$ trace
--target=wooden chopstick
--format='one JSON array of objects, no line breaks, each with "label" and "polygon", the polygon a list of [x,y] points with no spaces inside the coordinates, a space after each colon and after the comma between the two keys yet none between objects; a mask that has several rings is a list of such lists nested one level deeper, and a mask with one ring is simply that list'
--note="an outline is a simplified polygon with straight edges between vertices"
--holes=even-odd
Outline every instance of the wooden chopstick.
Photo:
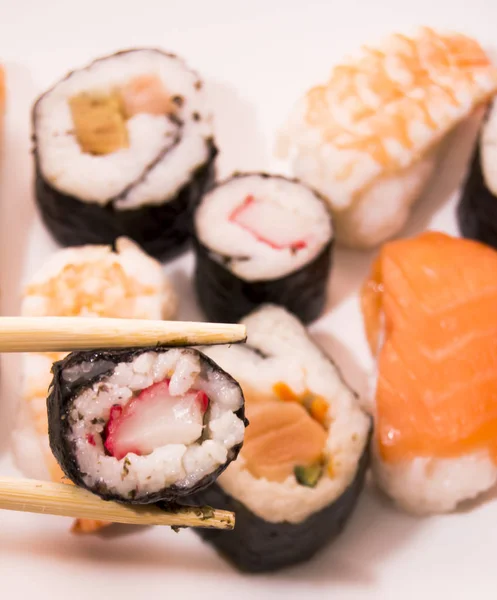
[{"label": "wooden chopstick", "polygon": [[48,352],[52,351],[69,352],[69,351],[107,348],[140,347],[158,345],[201,345],[224,344],[246,341],[246,326],[238,324],[234,324],[126,319],[66,317],[0,317],[0,352]]},{"label": "wooden chopstick", "polygon": [[16,478],[0,477],[0,509],[79,518],[100,520],[117,523],[144,525],[162,525],[176,527],[194,527],[230,530],[234,528],[235,515],[231,512],[204,507],[182,507],[168,513],[153,505],[130,506],[104,500],[83,489],[67,484]]}]

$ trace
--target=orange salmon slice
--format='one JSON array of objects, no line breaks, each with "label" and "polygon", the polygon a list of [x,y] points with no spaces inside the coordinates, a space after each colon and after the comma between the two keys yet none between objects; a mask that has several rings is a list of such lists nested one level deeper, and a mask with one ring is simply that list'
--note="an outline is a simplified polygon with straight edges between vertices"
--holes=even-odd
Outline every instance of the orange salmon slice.
[{"label": "orange salmon slice", "polygon": [[376,435],[381,456],[385,461],[396,462],[418,456],[448,458],[485,449],[497,463],[497,251],[475,241],[456,238],[437,232],[429,232],[412,239],[391,242],[384,246],[361,292],[362,310],[368,342],[377,359],[378,379],[376,394]]},{"label": "orange salmon slice", "polygon": [[317,462],[321,459],[327,436],[327,432],[307,411],[301,404],[294,402],[263,402],[246,406],[250,425],[246,431],[242,453],[248,468],[255,477],[268,479],[270,481],[281,482],[294,473],[295,466],[307,466]]}]

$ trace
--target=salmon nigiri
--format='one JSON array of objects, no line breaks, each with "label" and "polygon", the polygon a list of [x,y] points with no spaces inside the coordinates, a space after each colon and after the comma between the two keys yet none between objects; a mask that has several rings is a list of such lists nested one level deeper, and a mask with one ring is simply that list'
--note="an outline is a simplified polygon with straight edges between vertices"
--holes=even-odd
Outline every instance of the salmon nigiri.
[{"label": "salmon nigiri", "polygon": [[459,502],[472,498],[493,486],[497,478],[497,252],[478,242],[456,238],[438,232],[428,232],[412,239],[396,241],[384,245],[369,277],[362,290],[362,308],[369,344],[377,359],[375,459],[375,471],[379,485],[401,505],[414,512],[442,512],[454,509]]},{"label": "salmon nigiri", "polygon": [[353,58],[336,66],[327,81],[310,89],[298,102],[279,136],[278,153],[283,157],[290,157],[294,174],[322,194],[328,201],[335,220],[337,241],[349,246],[361,248],[373,247],[391,237],[404,226],[412,206],[426,185],[435,168],[441,142],[456,125],[468,117],[477,106],[488,101],[497,90],[497,71],[477,41],[457,33],[440,33],[424,26],[412,37],[399,34],[392,34],[375,47],[366,47]]}]

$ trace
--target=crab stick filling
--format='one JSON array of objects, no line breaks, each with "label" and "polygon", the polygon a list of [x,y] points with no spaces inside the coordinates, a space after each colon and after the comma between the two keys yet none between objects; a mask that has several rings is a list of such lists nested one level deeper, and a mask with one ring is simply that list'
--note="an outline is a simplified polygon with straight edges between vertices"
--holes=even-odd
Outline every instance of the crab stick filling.
[{"label": "crab stick filling", "polygon": [[233,210],[229,218],[231,222],[236,224],[253,235],[259,241],[268,245],[275,250],[291,249],[295,251],[305,248],[308,244],[307,239],[312,237],[313,221],[307,221],[297,214],[278,204],[257,199],[252,195],[248,195],[242,203]]},{"label": "crab stick filling", "polygon": [[164,380],[145,389],[124,406],[114,405],[111,409],[104,435],[105,439],[104,445],[107,452],[119,460],[128,454],[147,455],[157,448],[169,444],[181,444],[190,445],[201,437],[204,424],[204,416],[209,404],[209,400],[205,392],[193,390],[182,396],[173,396],[169,389],[169,380]]}]

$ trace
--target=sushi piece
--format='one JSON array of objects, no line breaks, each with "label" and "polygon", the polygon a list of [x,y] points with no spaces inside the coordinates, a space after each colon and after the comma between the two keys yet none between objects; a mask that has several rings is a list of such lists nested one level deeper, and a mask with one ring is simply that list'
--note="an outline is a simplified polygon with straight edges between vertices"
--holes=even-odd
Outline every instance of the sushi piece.
[{"label": "sushi piece", "polygon": [[465,182],[457,209],[457,217],[460,230],[463,236],[469,238],[483,242],[497,249],[497,107],[497,103],[495,99],[486,115],[482,128],[479,141],[476,147],[468,176]]},{"label": "sushi piece", "polygon": [[435,169],[441,142],[458,123],[469,116],[476,106],[487,101],[497,91],[497,70],[476,41],[461,34],[443,34],[422,27],[415,36],[391,35],[377,47],[365,47],[360,55],[335,67],[326,83],[314,87],[298,102],[279,135],[277,152],[283,157],[289,157],[296,176],[316,189],[327,198],[335,219],[337,242],[356,248],[370,248],[397,234],[407,221],[412,206],[423,190]]},{"label": "sushi piece", "polygon": [[56,240],[63,246],[87,244],[112,244],[117,237],[125,236],[134,240],[151,255],[161,259],[172,258],[184,249],[190,234],[192,209],[213,178],[216,149],[213,141],[211,115],[206,106],[202,81],[179,57],[154,49],[133,49],[98,59],[85,68],[74,71],[38,99],[33,110],[33,126],[37,205],[44,222]]},{"label": "sushi piece", "polygon": [[324,202],[314,191],[296,181],[265,174],[238,174],[217,186],[203,197],[194,216],[196,261],[195,286],[199,302],[210,321],[235,322],[263,303],[278,303],[297,315],[303,322],[310,322],[319,316],[325,306],[327,286],[332,259],[333,231],[331,217]]},{"label": "sushi piece", "polygon": [[[53,254],[25,287],[21,311],[22,316],[76,316],[152,319],[173,318],[177,307],[177,297],[169,281],[165,276],[159,263],[145,254],[131,240],[119,238],[115,250],[108,246],[87,246],[63,249]],[[18,466],[28,477],[61,481],[64,476],[49,447],[46,402],[47,392],[52,379],[51,371],[52,363],[65,357],[64,353],[29,353],[24,356],[22,394],[18,424],[13,435],[14,452]],[[97,525],[85,520],[78,520],[75,531],[92,531]]]},{"label": "sushi piece", "polygon": [[2,65],[0,65],[0,133],[3,128],[3,124],[4,116],[6,105],[6,94],[5,75],[5,71]]},{"label": "sushi piece", "polygon": [[360,409],[357,397],[345,383],[336,367],[315,345],[300,322],[281,307],[265,305],[244,319],[248,334],[248,344],[204,348],[204,352],[234,376],[243,388],[246,405],[246,413],[250,423],[240,455],[219,478],[214,485],[195,496],[194,501],[234,511],[237,519],[235,530],[229,532],[197,531],[200,536],[209,542],[240,570],[252,572],[272,571],[308,560],[340,533],[354,509],[363,486],[368,460],[371,419]]},{"label": "sushi piece", "polygon": [[475,498],[497,482],[497,310],[497,252],[478,242],[456,238],[438,232],[428,232],[411,239],[392,242],[384,246],[362,291],[362,306],[368,340],[377,361],[377,374],[375,386],[375,429],[373,469],[377,482],[398,505],[413,513],[426,514],[452,511],[462,501]]},{"label": "sushi piece", "polygon": [[106,499],[136,504],[144,504],[161,501],[174,502],[211,484],[237,455],[243,441],[245,426],[243,393],[236,381],[200,352],[191,348],[152,348],[73,353],[53,367],[53,380],[47,402],[50,446],[63,471],[72,482]]}]

